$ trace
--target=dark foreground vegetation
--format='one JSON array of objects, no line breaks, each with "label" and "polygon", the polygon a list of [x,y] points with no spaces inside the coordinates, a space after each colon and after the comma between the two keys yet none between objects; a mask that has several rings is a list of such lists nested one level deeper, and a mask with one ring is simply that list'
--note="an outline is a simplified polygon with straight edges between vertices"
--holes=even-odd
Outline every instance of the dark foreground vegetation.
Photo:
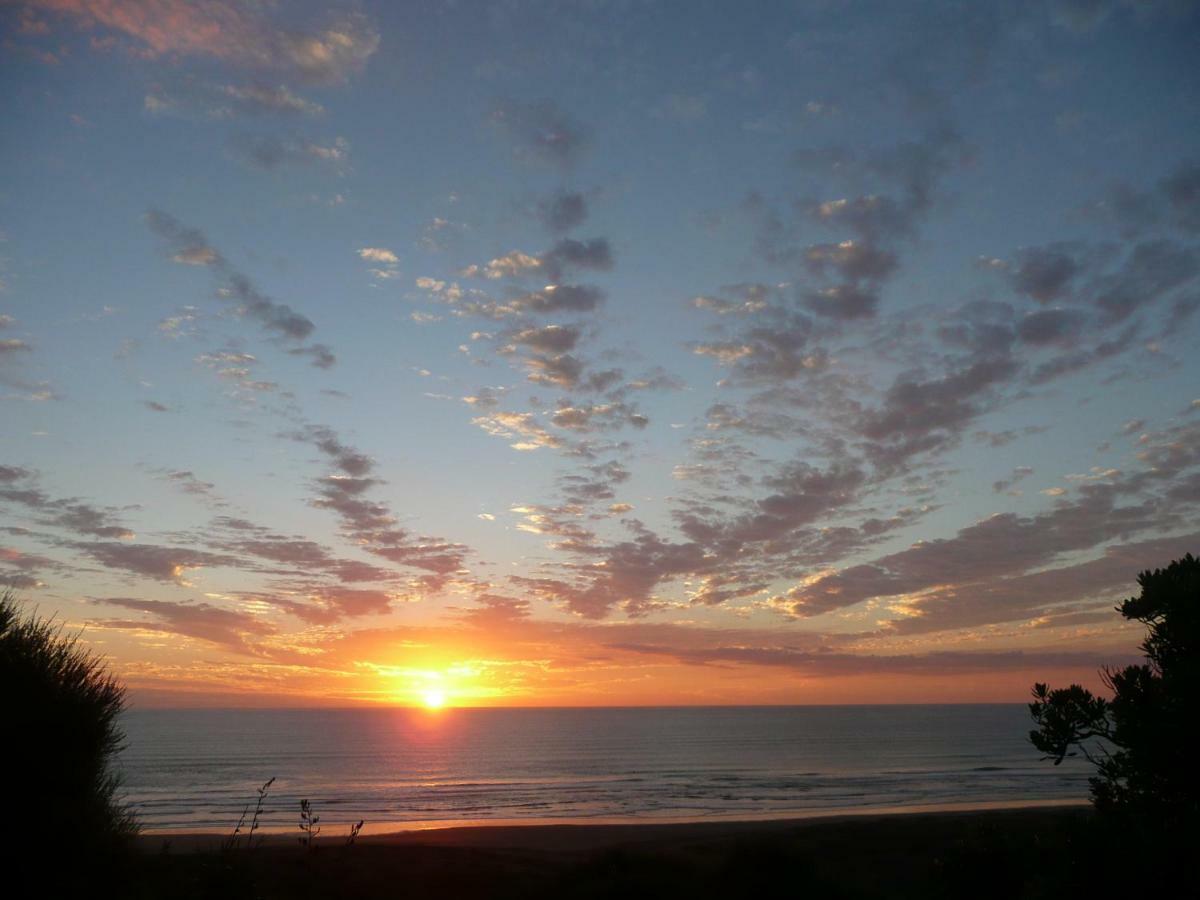
[{"label": "dark foreground vegetation", "polygon": [[1116,609],[1124,618],[1144,623],[1148,632],[1141,646],[1147,662],[1118,670],[1106,669],[1101,674],[1112,698],[1098,697],[1079,685],[1052,690],[1045,684],[1035,684],[1030,709],[1037,726],[1029,738],[1058,765],[1067,756],[1083,755],[1097,770],[1089,785],[1098,812],[1111,818],[1135,818],[1180,827],[1200,822],[1200,786],[1194,742],[1186,737],[1194,733],[1200,712],[1200,562],[1190,554],[1164,568],[1139,574],[1140,595],[1126,600]]},{"label": "dark foreground vegetation", "polygon": [[[107,672],[103,664],[53,621],[24,613],[9,590],[0,595],[0,757],[2,761],[4,836],[0,844],[11,863],[2,869],[8,889],[24,890],[31,885],[51,893],[54,888],[90,872],[93,879],[115,875],[137,826],[117,798],[119,783],[112,766],[123,739],[117,721],[124,704],[124,690]],[[39,862],[49,848],[55,863]]]},{"label": "dark foreground vegetation", "polygon": [[[191,852],[179,845],[164,853],[161,840],[146,837],[132,897],[209,898],[499,898],[756,898],[1037,898],[1142,896],[1149,877],[1166,879],[1175,867],[1176,884],[1200,884],[1190,841],[1179,835],[1174,846],[1162,844],[1160,837],[1109,830],[1099,816],[1081,808],[900,815],[801,823],[666,829],[643,826],[615,830],[611,844],[595,841],[586,846],[550,828],[480,830],[457,838],[432,834],[383,842],[364,839],[352,846],[329,845],[310,852],[298,845],[265,845],[249,853]],[[1190,896],[1186,890],[1165,896]]]}]

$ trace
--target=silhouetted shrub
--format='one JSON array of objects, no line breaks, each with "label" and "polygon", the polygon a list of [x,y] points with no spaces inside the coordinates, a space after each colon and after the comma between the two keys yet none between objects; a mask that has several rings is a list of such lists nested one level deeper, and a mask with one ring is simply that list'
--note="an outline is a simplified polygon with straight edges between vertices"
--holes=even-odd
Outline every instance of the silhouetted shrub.
[{"label": "silhouetted shrub", "polygon": [[1195,777],[1194,747],[1186,735],[1193,734],[1200,705],[1200,561],[1189,554],[1165,568],[1138,575],[1141,595],[1124,601],[1117,610],[1126,618],[1144,623],[1149,632],[1141,646],[1148,663],[1102,672],[1113,698],[1100,698],[1078,685],[1052,690],[1042,683],[1035,686],[1030,710],[1038,727],[1029,734],[1034,745],[1058,763],[1078,751],[1097,767],[1090,781],[1093,800],[1099,811],[1134,813],[1160,823],[1193,821],[1200,810],[1200,781]]},{"label": "silhouetted shrub", "polygon": [[320,816],[315,814],[308,799],[302,799],[300,803],[301,808],[299,826],[301,833],[299,842],[309,852],[315,848],[315,840],[321,830],[319,824]]},{"label": "silhouetted shrub", "polygon": [[[119,781],[112,765],[123,739],[117,720],[124,704],[124,690],[107,671],[102,661],[78,644],[76,636],[64,635],[61,626],[21,611],[11,592],[0,594],[0,682],[4,789],[7,825],[18,827],[10,849],[24,851],[34,843],[61,845],[72,869],[77,861],[107,858],[137,830],[135,820],[116,798]],[[29,858],[15,855],[19,866]]]},{"label": "silhouetted shrub", "polygon": [[[244,846],[249,849],[255,849],[261,845],[262,837],[255,841],[255,834],[259,829],[264,808],[269,791],[277,777],[273,776],[257,789],[257,796],[248,834],[246,834]],[[250,807],[247,803],[233,831],[221,844],[221,849],[226,852],[238,849],[242,845],[243,833],[247,817],[250,813]]]}]

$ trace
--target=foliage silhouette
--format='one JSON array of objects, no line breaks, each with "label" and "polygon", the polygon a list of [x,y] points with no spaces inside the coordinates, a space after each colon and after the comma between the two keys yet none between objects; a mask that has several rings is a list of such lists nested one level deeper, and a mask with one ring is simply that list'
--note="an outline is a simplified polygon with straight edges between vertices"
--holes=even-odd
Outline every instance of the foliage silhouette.
[{"label": "foliage silhouette", "polygon": [[[104,662],[79,645],[77,636],[63,634],[62,626],[22,611],[10,590],[0,595],[0,688],[2,692],[3,750],[6,807],[21,816],[22,826],[8,845],[16,860],[27,860],[26,852],[39,840],[64,841],[78,861],[112,863],[138,828],[132,814],[118,801],[119,778],[114,769],[114,759],[124,740],[117,720],[124,706],[124,688],[107,672]],[[69,870],[39,873],[39,879],[61,882],[71,877]]]},{"label": "foliage silhouette", "polygon": [[303,798],[300,802],[301,808],[299,826],[301,833],[299,840],[300,844],[308,851],[312,851],[315,847],[315,840],[321,830],[319,825],[320,819],[319,815],[314,814],[310,801]]},{"label": "foliage silhouette", "polygon": [[1141,646],[1148,662],[1101,672],[1105,684],[1112,692],[1112,699],[1097,697],[1079,685],[1053,690],[1040,683],[1034,686],[1030,711],[1038,728],[1030,732],[1031,742],[1058,765],[1066,757],[1081,754],[1097,768],[1089,783],[1097,811],[1135,814],[1162,823],[1194,821],[1200,808],[1200,783],[1195,776],[1192,744],[1185,737],[1193,732],[1200,703],[1200,562],[1190,554],[1162,569],[1142,572],[1138,577],[1141,595],[1126,600],[1117,608],[1123,617],[1144,623],[1149,631]]},{"label": "foliage silhouette", "polygon": [[[255,832],[259,830],[261,819],[268,793],[276,778],[273,776],[257,789],[257,798],[251,823],[245,839],[245,846],[251,850],[261,845],[262,837],[255,841]],[[250,807],[248,803],[244,808],[233,831],[221,844],[221,849],[226,852],[238,849],[241,845],[243,829],[250,811]]]}]

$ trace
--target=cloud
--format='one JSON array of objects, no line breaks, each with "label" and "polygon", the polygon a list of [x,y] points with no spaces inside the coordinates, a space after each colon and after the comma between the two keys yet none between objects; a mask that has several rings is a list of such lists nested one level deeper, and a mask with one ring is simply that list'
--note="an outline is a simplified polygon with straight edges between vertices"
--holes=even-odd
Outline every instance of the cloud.
[{"label": "cloud", "polygon": [[574,389],[578,384],[584,368],[582,361],[570,354],[535,354],[524,360],[529,372],[527,379],[533,383],[552,386],[564,389]]},{"label": "cloud", "polygon": [[744,411],[728,403],[717,403],[710,406],[705,412],[705,428],[709,431],[716,432],[734,430],[750,435],[780,438],[790,434],[800,433],[802,429],[796,418],[785,413],[760,410]]},{"label": "cloud", "polygon": [[854,284],[839,284],[811,292],[805,298],[805,303],[808,308],[819,315],[835,319],[847,320],[866,318],[874,315],[879,304],[879,295],[873,291],[861,288]]},{"label": "cloud", "polygon": [[870,193],[851,198],[838,198],[809,208],[809,215],[816,220],[849,228],[862,240],[869,243],[908,235],[929,211],[936,197],[936,191],[944,177],[962,164],[968,155],[962,139],[951,129],[940,129],[915,140],[901,142],[859,161],[851,154],[843,154],[840,173],[876,179],[889,193]]},{"label": "cloud", "polygon": [[34,477],[35,473],[31,470],[18,466],[0,464],[0,484],[7,484]]},{"label": "cloud", "polygon": [[1160,182],[1159,189],[1166,200],[1175,226],[1186,232],[1194,234],[1200,233],[1200,161],[1190,161],[1182,164]]},{"label": "cloud", "polygon": [[860,241],[846,240],[836,244],[816,244],[809,247],[805,254],[805,264],[811,273],[823,276],[831,272],[848,281],[877,280],[887,277],[896,269],[898,262],[894,253]]},{"label": "cloud", "polygon": [[866,483],[866,474],[854,464],[844,461],[823,470],[803,461],[795,461],[781,467],[778,472],[763,478],[763,485],[771,492],[751,503],[751,511],[724,521],[715,519],[703,520],[687,512],[676,514],[684,535],[709,547],[722,546],[724,556],[736,556],[744,552],[746,544],[783,540],[798,528],[834,513],[853,502]]},{"label": "cloud", "polygon": [[302,138],[287,138],[271,135],[254,135],[240,134],[233,138],[230,145],[235,155],[244,162],[261,169],[270,170],[291,165],[328,164],[340,169],[348,161],[350,150],[349,142],[340,136],[325,144]]},{"label": "cloud", "polygon": [[385,614],[391,610],[393,595],[387,591],[375,589],[358,589],[322,586],[317,588],[295,590],[284,593],[258,592],[241,592],[236,596],[256,604],[264,604],[281,610],[311,624],[328,625],[350,618]]},{"label": "cloud", "polygon": [[952,651],[906,654],[882,654],[817,651],[784,645],[687,648],[622,642],[609,644],[612,649],[646,655],[667,657],[686,665],[709,666],[747,666],[785,668],[816,678],[870,675],[906,675],[944,677],[956,675],[987,674],[1006,671],[1035,672],[1058,668],[1096,668],[1114,663],[1112,658],[1093,650],[1026,651],[1022,650]]},{"label": "cloud", "polygon": [[311,320],[286,305],[273,300],[259,292],[251,280],[233,267],[209,243],[200,230],[184,225],[172,216],[162,211],[152,210],[146,214],[146,221],[151,230],[166,241],[170,258],[175,262],[210,267],[225,278],[216,294],[226,301],[234,303],[241,314],[256,321],[266,330],[275,332],[287,339],[302,340],[310,336],[315,327]]},{"label": "cloud", "polygon": [[475,627],[494,628],[510,626],[528,618],[531,604],[527,601],[488,593],[483,593],[474,598],[479,607],[466,610],[462,613],[463,621]]},{"label": "cloud", "polygon": [[133,532],[118,522],[113,512],[73,498],[53,498],[34,486],[37,474],[32,470],[16,466],[0,466],[0,502],[18,505],[33,511],[40,524],[69,531],[79,535],[125,540],[134,538]]},{"label": "cloud", "polygon": [[565,606],[569,611],[588,619],[602,619],[618,604],[630,616],[642,615],[654,608],[652,597],[654,589],[663,580],[691,573],[705,572],[713,566],[712,561],[706,559],[703,548],[694,542],[676,543],[664,540],[649,532],[641,531],[633,539],[612,544],[593,553],[594,561],[579,578],[571,581],[553,578],[531,579],[517,576],[513,581],[532,595]]},{"label": "cloud", "polygon": [[601,391],[609,389],[623,377],[621,371],[613,370],[592,373],[588,378],[584,378],[585,363],[572,353],[581,338],[581,329],[577,326],[551,324],[542,326],[534,326],[506,332],[500,337],[501,342],[497,352],[506,357],[526,352],[520,359],[528,372],[527,379],[534,383],[562,388]]},{"label": "cloud", "polygon": [[540,270],[544,264],[541,259],[519,251],[514,250],[502,256],[493,259],[484,266],[473,265],[464,270],[461,274],[467,277],[481,277],[493,280],[518,277]]},{"label": "cloud", "polygon": [[178,602],[117,597],[105,597],[94,600],[98,604],[136,611],[151,616],[154,621],[148,622],[140,620],[131,621],[97,620],[95,624],[108,628],[120,628],[130,630],[159,630],[203,640],[243,654],[260,655],[260,651],[252,644],[253,640],[272,635],[277,631],[271,624],[249,613],[226,609],[204,602]]},{"label": "cloud", "polygon": [[1078,244],[1060,242],[1040,247],[1027,248],[1019,251],[1009,269],[1011,282],[1014,289],[1039,303],[1045,304],[1064,299],[1069,293],[1075,278],[1085,269],[1080,259],[1081,249]]},{"label": "cloud", "polygon": [[567,503],[577,505],[612,500],[616,498],[616,486],[629,481],[630,472],[618,461],[613,460],[606,463],[589,465],[585,470],[588,474],[565,474],[559,477],[559,486]]},{"label": "cloud", "polygon": [[[834,528],[826,523],[853,504],[868,481],[862,470],[850,464],[836,464],[824,470],[798,459],[762,479],[766,494],[753,502],[737,504],[747,511],[723,516],[713,507],[695,503],[673,513],[685,540],[665,539],[631,518],[622,521],[632,536],[626,540],[604,541],[579,522],[589,504],[616,499],[616,487],[630,476],[619,463],[589,465],[583,472],[561,476],[558,483],[566,504],[558,507],[527,505],[516,509],[526,517],[518,529],[552,537],[552,548],[570,553],[576,561],[544,567],[545,574],[536,578],[517,577],[514,581],[521,589],[586,618],[602,619],[618,608],[633,618],[665,607],[657,592],[661,585],[687,578],[690,603],[715,605],[754,597],[793,566],[810,565],[829,556],[839,558],[877,541],[890,530],[911,523],[916,516],[908,512],[889,521],[869,518],[860,529]],[[629,506],[616,503],[614,512],[628,512]]]},{"label": "cloud", "polygon": [[561,280],[564,272],[572,270],[585,270],[606,271],[612,269],[614,262],[611,247],[606,238],[599,238],[583,241],[567,238],[563,238],[541,257],[541,264],[554,281]]},{"label": "cloud", "polygon": [[419,243],[422,247],[431,252],[443,252],[449,250],[458,243],[468,229],[466,224],[438,216],[432,219],[425,227]]},{"label": "cloud", "polygon": [[399,259],[395,253],[389,249],[380,247],[366,247],[358,249],[357,253],[362,260],[377,264],[369,270],[373,276],[380,281],[384,281],[399,277]]},{"label": "cloud", "polygon": [[218,377],[234,384],[237,390],[252,395],[256,393],[269,393],[277,391],[279,386],[275,381],[258,380],[253,377],[252,370],[258,361],[254,355],[227,350],[198,355],[195,361],[212,369]]},{"label": "cloud", "polygon": [[47,524],[62,528],[78,534],[125,540],[131,540],[134,536],[133,532],[124,526],[114,523],[112,515],[109,511],[98,509],[90,504],[66,501],[59,501],[49,508],[54,510],[51,516],[43,521]]},{"label": "cloud", "polygon": [[1042,384],[1073,373],[1092,365],[1121,355],[1133,347],[1138,333],[1138,327],[1135,323],[1113,337],[1076,351],[1057,355],[1036,367],[1028,380],[1033,384]]},{"label": "cloud", "polygon": [[[1114,358],[1137,346],[1142,323],[1137,314],[1171,303],[1169,313],[1159,321],[1164,333],[1177,330],[1200,305],[1195,289],[1200,273],[1200,252],[1194,247],[1162,236],[1117,244],[1105,243],[1059,242],[1019,250],[1012,263],[1002,268],[1016,292],[1048,308],[1030,312],[1012,323],[1014,336],[1030,347],[1054,347],[1072,350],[1044,360],[1032,369],[1031,382],[1039,385]],[[994,327],[989,341],[994,344],[997,331]]]},{"label": "cloud", "polygon": [[[11,387],[18,393],[6,395],[8,399],[18,397],[36,402],[59,399],[57,392],[45,381],[32,381],[22,377],[19,373],[26,360],[33,356],[33,347],[28,341],[18,338],[0,338],[0,385]],[[13,321],[9,316],[2,327],[8,327]],[[0,280],[0,292],[4,285]]]},{"label": "cloud", "polygon": [[588,216],[587,200],[582,193],[560,190],[538,202],[536,210],[539,220],[548,231],[559,233],[568,231],[583,224]]},{"label": "cloud", "polygon": [[1082,601],[1101,600],[1101,605],[1091,607],[1090,612],[1101,612],[1111,619],[1112,602],[1120,595],[1135,594],[1134,572],[1163,565],[1200,547],[1200,531],[1187,535],[1114,545],[1106,548],[1100,557],[1084,562],[967,586],[955,584],[931,591],[906,605],[906,616],[887,623],[885,631],[898,634],[919,634],[1017,621],[1051,624],[1064,613],[1078,614],[1079,607],[1072,605]]},{"label": "cloud", "polygon": [[43,571],[65,571],[67,567],[55,560],[42,556],[25,552],[14,548],[0,546],[0,575],[0,583],[9,588],[19,590],[36,588],[44,585],[39,576]]},{"label": "cloud", "polygon": [[315,343],[308,346],[291,349],[287,351],[289,355],[308,358],[312,366],[322,369],[332,368],[337,363],[337,357],[328,345],[321,343]]},{"label": "cloud", "polygon": [[233,556],[192,549],[157,545],[110,542],[77,542],[70,545],[75,549],[91,557],[104,566],[159,581],[186,584],[185,576],[190,571],[206,567],[242,567],[245,561]]},{"label": "cloud", "polygon": [[[755,223],[755,249],[766,264],[791,269],[796,276],[793,290],[804,306],[819,317],[837,323],[874,318],[881,303],[881,287],[900,267],[897,242],[912,236],[933,205],[940,180],[963,161],[963,143],[952,131],[938,131],[916,141],[901,143],[862,159],[842,147],[799,153],[796,161],[804,168],[826,170],[819,183],[824,191],[832,175],[857,183],[874,183],[878,191],[828,199],[810,198],[791,204],[795,212],[781,210],[759,194],[752,194],[742,206]],[[806,336],[807,326],[789,308],[768,304],[766,290],[752,300],[737,305],[719,298],[698,298],[694,305],[723,313],[754,313],[756,318],[779,322],[775,326],[754,327],[754,342],[735,336],[723,350],[710,344],[709,352],[727,364],[735,364],[745,378],[752,369],[754,379],[791,378],[803,373],[794,350],[785,357],[771,349],[768,333],[785,328],[796,338]],[[837,241],[803,243],[814,227],[840,233]],[[737,356],[731,355],[740,345],[743,351]]]},{"label": "cloud", "polygon": [[506,99],[496,104],[490,114],[491,123],[511,141],[516,155],[521,159],[564,167],[572,166],[582,155],[587,144],[584,130],[572,117],[549,100],[525,103]]},{"label": "cloud", "polygon": [[472,423],[480,427],[489,434],[513,440],[512,447],[519,450],[533,450],[544,447],[553,448],[562,448],[565,444],[563,439],[551,433],[537,422],[533,413],[522,413],[498,411],[472,419]]},{"label": "cloud", "polygon": [[506,388],[500,388],[494,389],[486,386],[478,389],[475,394],[463,397],[461,400],[471,406],[480,409],[492,409],[499,405],[500,400],[498,394],[503,393]]},{"label": "cloud", "polygon": [[1152,230],[1173,229],[1187,235],[1200,234],[1200,161],[1190,159],[1182,161],[1149,189],[1143,190],[1124,184],[1114,186],[1096,207],[1096,211],[1119,226],[1124,237],[1133,238]]},{"label": "cloud", "polygon": [[1086,314],[1079,310],[1071,309],[1049,309],[1028,313],[1017,325],[1017,333],[1021,340],[1033,345],[1058,344],[1069,344],[1079,336],[1087,319]]},{"label": "cloud", "polygon": [[11,355],[30,352],[32,348],[29,343],[21,339],[10,338],[0,340],[0,358]]},{"label": "cloud", "polygon": [[900,465],[914,455],[943,449],[954,444],[966,427],[982,413],[989,391],[1012,377],[1018,369],[1017,363],[1006,355],[968,363],[937,377],[925,379],[909,374],[899,376],[886,391],[881,406],[861,412],[854,423],[855,431],[868,440],[867,453],[878,466],[887,469]]},{"label": "cloud", "polygon": [[620,429],[627,425],[640,429],[648,426],[649,419],[637,411],[636,407],[623,403],[579,404],[563,400],[551,415],[551,421],[556,427],[581,433],[587,433]]},{"label": "cloud", "polygon": [[[1130,474],[1110,472],[1079,484],[1077,500],[1061,500],[1051,509],[1026,518],[1012,513],[995,514],[960,530],[954,537],[925,541],[872,562],[846,568],[790,590],[785,599],[798,616],[811,616],[880,598],[910,596],[933,590],[935,596],[956,597],[991,595],[991,585],[1000,586],[1032,570],[1051,565],[1065,554],[1089,551],[1112,541],[1152,531],[1178,528],[1188,521],[1181,513],[1192,500],[1185,492],[1170,500],[1171,485],[1176,490],[1189,483],[1181,477],[1200,462],[1200,455],[1180,443],[1192,430],[1182,426],[1175,431],[1148,438],[1140,455],[1147,468]],[[1167,499],[1145,491],[1158,484],[1168,488]],[[1122,496],[1137,496],[1137,502],[1120,506]],[[911,608],[921,611],[923,600]]]},{"label": "cloud", "polygon": [[606,238],[598,238],[582,241],[564,237],[538,257],[517,250],[493,259],[485,266],[473,265],[463,270],[460,274],[466,277],[480,277],[492,280],[517,278],[529,275],[539,275],[543,281],[560,282],[567,272],[584,270],[605,271],[611,269],[614,263],[611,247]]},{"label": "cloud", "polygon": [[158,210],[149,210],[145,217],[148,227],[168,244],[168,253],[173,261],[187,265],[222,266],[225,262],[218,251],[209,244],[206,238],[200,230],[183,224],[168,214]]},{"label": "cloud", "polygon": [[[273,570],[272,574],[292,576],[322,574],[327,575],[342,583],[347,583],[394,580],[395,574],[392,570],[358,560],[340,558],[323,545],[303,537],[280,533],[240,518],[220,516],[215,518],[208,529],[194,538],[197,543],[203,543],[215,550],[253,557],[282,565],[282,569]],[[371,484],[360,485],[359,490],[366,490]]]},{"label": "cloud", "polygon": [[385,248],[368,247],[357,250],[359,257],[365,260],[379,263],[396,264],[400,261],[394,252]]},{"label": "cloud", "polygon": [[[846,333],[852,325],[875,318],[882,304],[884,287],[900,268],[899,247],[912,238],[935,204],[941,182],[968,156],[962,140],[951,130],[942,130],[862,156],[840,147],[797,154],[798,166],[821,174],[813,180],[814,189],[825,191],[842,180],[863,192],[825,199],[809,195],[784,205],[752,193],[741,206],[754,225],[754,248],[764,263],[789,271],[789,280],[773,285],[765,280],[724,287],[718,294],[696,296],[691,305],[732,319],[717,330],[720,338],[692,343],[693,352],[710,357],[733,371],[725,385],[773,385],[796,380],[833,384],[824,374],[832,357],[830,341]],[[811,241],[813,230],[834,233],[835,240]]]},{"label": "cloud", "polygon": [[322,603],[337,611],[340,616],[351,617],[385,614],[391,610],[392,595],[386,591],[374,589],[362,589],[339,587],[323,587],[317,589],[313,595]]},{"label": "cloud", "polygon": [[691,348],[695,354],[713,357],[722,365],[733,369],[739,381],[749,384],[785,381],[822,370],[828,361],[821,347],[812,346],[816,327],[811,319],[800,314],[774,310],[759,317],[765,321],[747,328],[728,340],[694,343]]},{"label": "cloud", "polygon": [[429,280],[422,284],[420,278],[417,285],[431,290],[462,313],[498,320],[521,316],[592,312],[605,301],[605,293],[598,288],[586,285],[554,284],[501,301],[488,299],[482,300],[472,297],[464,299],[461,291],[455,296],[450,296],[443,283]]},{"label": "cloud", "polygon": [[756,283],[723,286],[717,295],[703,295],[695,297],[691,302],[693,307],[714,312],[720,315],[739,314],[745,315],[760,312],[768,308],[768,302],[773,290],[772,286]]},{"label": "cloud", "polygon": [[1019,495],[1020,491],[1012,491],[1013,486],[1034,473],[1034,468],[1027,466],[1019,466],[1014,468],[1011,475],[993,483],[993,492],[998,493],[1011,493]]},{"label": "cloud", "polygon": [[586,312],[594,310],[604,299],[604,293],[596,288],[583,285],[560,284],[547,286],[543,290],[524,295],[511,302],[511,306],[518,310],[545,314],[561,312]]},{"label": "cloud", "polygon": [[1182,245],[1168,239],[1156,239],[1135,244],[1119,270],[1101,279],[1094,295],[1094,302],[1113,321],[1122,321],[1143,306],[1159,300],[1178,288],[1193,281],[1200,272],[1200,250],[1194,247]]},{"label": "cloud", "polygon": [[546,326],[523,329],[507,336],[508,340],[513,344],[529,347],[540,352],[553,353],[563,353],[573,350],[580,337],[580,330],[576,327],[557,325]]},{"label": "cloud", "polygon": [[296,94],[285,85],[250,84],[246,85],[218,84],[190,79],[173,84],[154,85],[145,95],[143,105],[146,111],[153,114],[199,115],[212,119],[225,119],[268,115],[285,116],[318,116],[324,114],[324,107]]},{"label": "cloud", "polygon": [[246,68],[271,70],[317,84],[337,84],[360,72],[379,46],[380,37],[368,18],[358,13],[333,13],[324,25],[305,29],[279,27],[263,15],[263,7],[224,0],[29,0],[34,7],[73,18],[81,27],[117,32],[133,40],[136,49],[146,56],[209,56]]},{"label": "cloud", "polygon": [[201,497],[219,504],[220,502],[216,495],[216,484],[199,479],[191,470],[164,470],[158,475],[184,493],[192,496]]},{"label": "cloud", "polygon": [[340,518],[344,534],[367,552],[394,563],[423,570],[444,579],[463,567],[467,549],[461,545],[434,537],[417,535],[398,527],[396,518],[387,505],[366,498],[365,493],[385,483],[373,476],[374,463],[369,457],[343,442],[335,432],[325,426],[311,426],[294,437],[312,444],[329,459],[335,471],[317,482],[317,494],[310,502],[313,507],[332,511]]}]

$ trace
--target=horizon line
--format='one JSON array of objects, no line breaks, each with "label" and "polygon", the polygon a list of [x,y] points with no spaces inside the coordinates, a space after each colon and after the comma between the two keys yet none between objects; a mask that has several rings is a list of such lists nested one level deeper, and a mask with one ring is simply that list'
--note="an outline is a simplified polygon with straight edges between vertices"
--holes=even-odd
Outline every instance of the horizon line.
[{"label": "horizon line", "polygon": [[607,710],[720,709],[789,709],[853,707],[858,708],[952,706],[1026,706],[1026,701],[930,701],[926,702],[856,702],[834,703],[760,704],[633,704],[557,705],[494,705],[488,706],[448,705],[434,709],[420,704],[299,705],[248,705],[242,706],[220,705],[164,706],[129,706],[124,712],[147,711],[319,711],[405,710],[416,711],[434,715],[455,711]]}]

